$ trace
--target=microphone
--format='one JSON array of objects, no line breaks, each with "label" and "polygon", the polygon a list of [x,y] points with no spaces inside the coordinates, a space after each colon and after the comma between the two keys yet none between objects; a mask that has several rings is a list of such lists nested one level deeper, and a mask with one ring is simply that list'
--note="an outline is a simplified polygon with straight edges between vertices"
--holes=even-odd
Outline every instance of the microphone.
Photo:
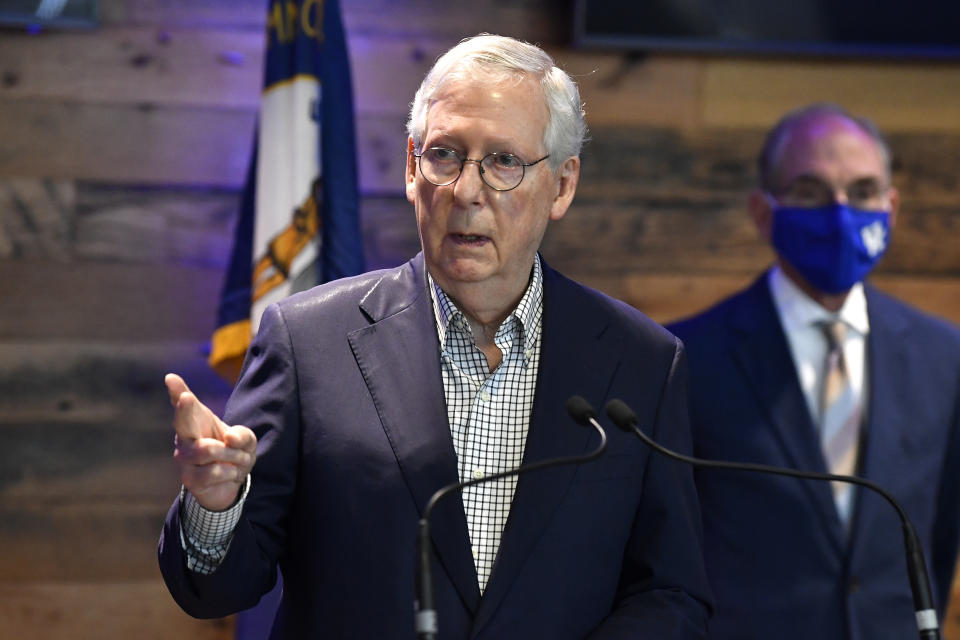
[{"label": "microphone", "polygon": [[673,459],[695,466],[707,468],[748,471],[817,480],[838,481],[859,485],[876,492],[889,502],[899,515],[902,525],[908,572],[919,633],[920,640],[939,640],[939,627],[922,549],[914,527],[902,507],[889,492],[872,482],[859,477],[798,470],[754,463],[740,463],[696,458],[678,453],[664,447],[645,434],[639,427],[639,419],[635,412],[621,400],[614,398],[605,405],[606,414],[620,430],[634,433],[647,445],[656,451]]},{"label": "microphone", "polygon": [[436,491],[428,502],[418,526],[416,580],[416,590],[417,598],[414,603],[415,615],[415,630],[420,640],[435,640],[438,631],[437,614],[435,607],[429,525],[431,515],[438,502],[450,494],[459,492],[467,487],[529,472],[563,465],[584,463],[595,460],[603,454],[607,445],[606,432],[598,422],[593,407],[582,396],[574,395],[567,399],[565,406],[569,414],[578,424],[595,427],[600,436],[600,444],[592,451],[584,455],[553,458],[522,465],[512,470],[448,485]]}]

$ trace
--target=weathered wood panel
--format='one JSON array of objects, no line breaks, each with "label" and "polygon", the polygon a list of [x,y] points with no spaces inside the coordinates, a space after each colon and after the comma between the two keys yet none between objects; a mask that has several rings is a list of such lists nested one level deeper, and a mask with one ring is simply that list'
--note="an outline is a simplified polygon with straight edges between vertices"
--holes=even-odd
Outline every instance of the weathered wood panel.
[{"label": "weathered wood panel", "polygon": [[223,278],[221,269],[161,265],[7,260],[0,263],[0,340],[75,339],[146,342],[187,338],[199,341],[207,339],[215,325],[216,311]]},{"label": "weathered wood panel", "polygon": [[148,263],[165,263],[178,266],[223,269],[227,266],[233,242],[234,225],[241,195],[235,190],[126,187],[82,182],[76,186],[76,201],[70,255],[78,259]]},{"label": "weathered wood panel", "polygon": [[[94,181],[134,185],[208,186],[239,189],[245,178],[252,148],[256,114],[252,111],[186,107],[160,107],[147,103],[135,105],[79,103],[38,100],[0,100],[0,177],[37,177]],[[406,136],[404,114],[396,113],[388,116],[359,114],[356,119],[358,145],[357,157],[361,189],[365,193],[402,193]]]},{"label": "weathered wood panel", "polygon": [[12,33],[0,38],[0,99],[45,99],[114,104],[120,103],[205,106],[226,109],[254,110],[258,106],[262,82],[264,38],[263,33],[212,28],[164,30],[150,27],[127,27],[75,32],[55,32],[33,35]]},{"label": "weathered wood panel", "polygon": [[180,610],[166,591],[158,575],[152,580],[121,582],[31,583],[0,581],[0,618],[3,622],[4,637],[34,640],[99,640],[112,639],[163,640],[232,640],[234,623],[232,619],[194,620]]},{"label": "weathered wood panel", "polygon": [[[6,447],[0,452],[0,488],[5,498],[55,496],[42,483],[69,476],[86,477],[70,487],[69,494],[83,499],[147,497],[168,497],[167,488],[158,491],[148,483],[112,487],[98,480],[105,464],[127,465],[132,459],[149,459],[155,456],[167,457],[171,451],[170,408],[162,377],[171,370],[181,373],[196,393],[215,410],[222,409],[230,388],[206,366],[203,345],[190,341],[156,341],[145,344],[119,342],[61,341],[49,339],[42,341],[0,342],[0,427]],[[62,434],[62,438],[35,438],[44,431]],[[84,432],[96,433],[98,437],[84,440]],[[157,467],[142,470],[150,477]]]},{"label": "weathered wood panel", "polygon": [[903,200],[902,209],[909,211],[925,206],[956,208],[960,197],[960,136],[952,134],[910,133],[894,133],[888,137],[893,155],[893,183],[899,190]]},{"label": "weathered wood panel", "polygon": [[0,179],[0,258],[54,256],[61,259],[67,255],[76,197],[74,183],[70,181],[48,181],[29,178]]},{"label": "weathered wood panel", "polygon": [[229,27],[240,29],[263,30],[266,24],[266,0],[101,0],[98,4],[102,25],[147,25],[171,28],[178,27],[214,28]]},{"label": "weathered wood panel", "polygon": [[225,268],[231,247],[234,223],[240,195],[234,190],[124,187],[70,181],[29,178],[0,178],[0,258],[36,259],[44,258],[63,263],[78,258],[102,261],[173,263],[182,266]]},{"label": "weathered wood panel", "polygon": [[704,61],[695,57],[655,55],[643,56],[606,52],[587,52],[570,49],[550,49],[551,56],[578,82],[590,126],[633,125],[667,126],[682,129],[695,128],[700,122],[699,103]]},{"label": "weathered wood panel", "polygon": [[[151,579],[157,574],[157,543],[165,514],[176,495],[175,486],[164,506],[158,501],[148,502],[141,498],[134,504],[112,501],[92,502],[79,499],[71,501],[70,506],[42,501],[27,505],[17,503],[11,504],[5,499],[0,507],[0,514],[6,522],[0,530],[4,551],[0,559],[0,570],[5,580],[29,582],[38,581],[69,581],[92,580],[106,582],[114,580]],[[138,482],[143,479],[135,475],[117,477],[119,482]],[[61,504],[70,501],[69,491],[60,497]],[[175,478],[175,471],[171,470],[169,475]]]},{"label": "weathered wood panel", "polygon": [[797,61],[788,59],[766,60],[741,58],[733,59],[709,59],[705,65],[702,101],[702,119],[705,126],[756,127],[769,126],[786,111],[813,101],[825,100],[841,103],[853,111],[870,117],[887,131],[941,131],[960,132],[960,62],[855,61],[835,59]]},{"label": "weathered wood panel", "polygon": [[190,339],[202,345],[215,327],[217,305],[231,246],[238,196],[235,191],[111,187],[107,185],[27,179],[0,179],[0,273],[0,339],[21,340],[77,339],[144,342]]},{"label": "weathered wood panel", "polygon": [[158,108],[148,103],[137,105],[105,105],[77,102],[56,102],[41,100],[0,100],[0,176],[71,178],[125,183],[236,186],[242,183],[250,156],[255,115],[249,111],[185,108]]},{"label": "weathered wood panel", "polygon": [[546,255],[560,255],[583,271],[627,275],[638,272],[681,273],[753,273],[769,262],[772,254],[758,238],[745,212],[736,210],[733,203],[723,203],[719,198],[702,201],[680,195],[669,197],[652,195],[648,197],[601,202],[589,201],[576,203],[565,219],[552,226],[542,248]]},{"label": "weathered wood panel", "polygon": [[0,575],[6,580],[126,580],[151,578],[156,573],[155,546],[165,513],[180,486],[172,459],[172,413],[162,379],[169,370],[183,374],[195,392],[214,410],[221,413],[230,388],[208,369],[200,345],[190,342],[159,342],[143,345],[115,342],[47,342],[0,343],[0,437],[5,444],[0,451],[0,547]]},{"label": "weathered wood panel", "polygon": [[[6,445],[13,450],[18,425],[33,423],[67,431],[70,426],[88,424],[109,436],[112,432],[104,425],[129,423],[114,435],[126,439],[129,453],[148,457],[158,452],[167,454],[170,444],[169,420],[172,414],[163,383],[164,374],[171,371],[181,372],[196,393],[214,409],[221,408],[230,388],[206,366],[203,344],[188,340],[140,343],[120,341],[58,340],[49,337],[42,341],[0,341],[0,428],[8,430]],[[80,472],[92,470],[83,460],[71,460],[69,447],[57,442],[40,443],[39,453],[49,452],[56,461],[39,454],[34,458],[25,451],[23,456],[0,450],[4,462],[0,471],[5,483],[28,481],[31,477],[47,478],[44,465]],[[161,433],[162,441],[140,442],[139,438]],[[147,491],[147,495],[156,495],[148,489],[127,487],[122,491]],[[92,451],[102,445],[91,441],[83,445]],[[107,449],[101,457],[111,459]]]}]

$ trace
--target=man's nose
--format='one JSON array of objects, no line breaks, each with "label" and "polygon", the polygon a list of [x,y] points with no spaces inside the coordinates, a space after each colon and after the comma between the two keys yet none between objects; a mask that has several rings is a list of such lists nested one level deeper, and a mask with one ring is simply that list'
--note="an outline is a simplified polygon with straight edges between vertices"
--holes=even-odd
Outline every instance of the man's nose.
[{"label": "man's nose", "polygon": [[[471,159],[465,159],[461,174],[454,186],[455,197],[462,200],[477,201],[484,188],[484,183],[482,178],[483,168],[480,161]],[[475,164],[477,169],[476,171],[471,170],[467,165],[469,163]]]},{"label": "man's nose", "polygon": [[833,190],[833,203],[840,205],[849,205],[849,197],[845,188],[839,188]]}]

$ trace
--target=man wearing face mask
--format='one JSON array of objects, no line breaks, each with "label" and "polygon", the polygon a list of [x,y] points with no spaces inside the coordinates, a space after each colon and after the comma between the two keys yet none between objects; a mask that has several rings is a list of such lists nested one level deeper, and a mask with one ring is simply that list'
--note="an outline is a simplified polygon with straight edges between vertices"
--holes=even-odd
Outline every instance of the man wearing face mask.
[{"label": "man wearing face mask", "polygon": [[[769,133],[759,160],[760,187],[751,194],[748,207],[762,237],[773,245],[777,263],[749,287],[702,314],[668,327],[685,342],[691,363],[690,404],[696,456],[862,476],[886,488],[906,508],[923,545],[940,618],[947,603],[957,555],[960,526],[960,331],[887,296],[862,281],[888,247],[900,199],[891,183],[890,152],[876,126],[835,105],[817,104],[787,114]],[[707,469],[696,476],[703,511],[707,570],[718,602],[709,637],[720,640],[761,638],[837,640],[916,637],[917,627],[905,565],[900,523],[892,508],[874,493],[846,485]]]}]

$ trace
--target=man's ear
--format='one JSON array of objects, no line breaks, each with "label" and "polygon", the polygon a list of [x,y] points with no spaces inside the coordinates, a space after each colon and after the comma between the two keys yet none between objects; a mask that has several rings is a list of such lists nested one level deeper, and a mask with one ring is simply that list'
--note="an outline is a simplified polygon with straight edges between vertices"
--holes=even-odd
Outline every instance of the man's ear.
[{"label": "man's ear", "polygon": [[579,180],[580,170],[580,158],[576,156],[571,156],[564,162],[556,172],[557,192],[551,207],[550,214],[550,220],[560,220],[565,214],[573,200]]},{"label": "man's ear", "polygon": [[415,191],[417,164],[417,159],[414,155],[415,149],[413,138],[408,136],[407,154],[405,175],[406,195],[409,202],[415,203]]},{"label": "man's ear", "polygon": [[757,230],[759,237],[769,245],[772,241],[772,235],[773,213],[774,204],[769,196],[766,192],[759,189],[753,189],[748,198],[748,209],[751,217]]}]

